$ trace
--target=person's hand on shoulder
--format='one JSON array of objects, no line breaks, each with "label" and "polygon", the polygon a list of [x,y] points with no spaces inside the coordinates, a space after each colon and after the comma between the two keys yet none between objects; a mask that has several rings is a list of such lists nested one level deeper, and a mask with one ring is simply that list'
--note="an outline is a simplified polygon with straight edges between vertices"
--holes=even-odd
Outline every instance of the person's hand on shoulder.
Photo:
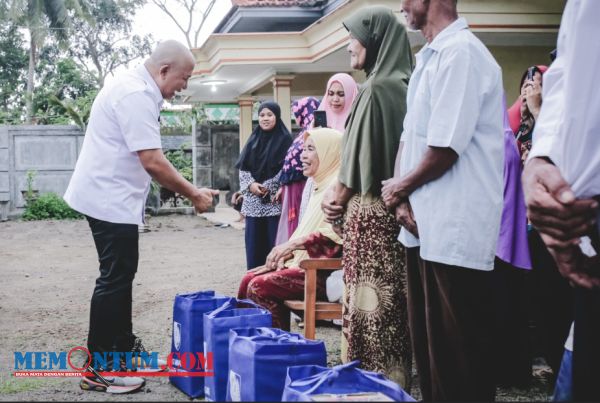
[{"label": "person's hand on shoulder", "polygon": [[219,191],[214,189],[206,188],[198,188],[194,195],[190,199],[195,208],[197,213],[202,213],[208,210],[212,205],[214,196],[219,195]]}]

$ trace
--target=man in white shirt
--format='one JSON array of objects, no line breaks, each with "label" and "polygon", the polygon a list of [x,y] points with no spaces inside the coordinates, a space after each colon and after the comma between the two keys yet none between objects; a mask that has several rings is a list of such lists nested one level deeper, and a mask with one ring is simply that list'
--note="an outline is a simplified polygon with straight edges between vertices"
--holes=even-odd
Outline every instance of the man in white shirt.
[{"label": "man in white shirt", "polygon": [[424,400],[493,400],[495,395],[494,377],[487,364],[493,357],[493,309],[491,272],[493,268],[503,200],[503,94],[501,70],[488,50],[469,30],[466,20],[457,16],[456,0],[403,0],[402,7],[410,27],[422,31],[428,42],[416,56],[416,67],[410,79],[407,100],[408,110],[405,118],[394,178],[384,182],[382,194],[388,208],[395,209],[397,218],[403,226],[399,239],[407,248],[407,267],[409,318],[412,342]]},{"label": "man in white shirt", "polygon": [[[144,64],[122,75],[101,90],[93,103],[90,119],[79,158],[64,198],[69,205],[86,216],[94,238],[100,264],[100,272],[91,301],[88,347],[90,353],[139,352],[144,350],[140,340],[132,333],[132,285],[138,263],[138,225],[143,224],[145,202],[152,178],[165,187],[190,199],[197,211],[202,212],[209,208],[217,191],[205,188],[197,188],[183,178],[165,157],[161,148],[159,114],[163,99],[169,99],[186,87],[196,62],[190,50],[174,40],[160,43]],[[83,390],[113,391],[107,386],[122,387],[142,387],[142,378],[109,378],[110,386],[100,377],[83,377],[80,385]],[[105,370],[120,369],[123,362],[111,362]]]},{"label": "man in white shirt", "polygon": [[556,59],[544,77],[543,97],[544,101],[533,135],[533,143],[523,175],[523,182],[530,221],[539,231],[547,247],[555,259],[560,272],[575,288],[575,316],[573,358],[573,400],[600,401],[600,372],[597,367],[600,357],[600,212],[598,208],[600,197],[600,98],[597,93],[600,86],[600,26],[597,21],[600,11],[600,2],[596,0],[569,0],[564,11],[558,38]]}]

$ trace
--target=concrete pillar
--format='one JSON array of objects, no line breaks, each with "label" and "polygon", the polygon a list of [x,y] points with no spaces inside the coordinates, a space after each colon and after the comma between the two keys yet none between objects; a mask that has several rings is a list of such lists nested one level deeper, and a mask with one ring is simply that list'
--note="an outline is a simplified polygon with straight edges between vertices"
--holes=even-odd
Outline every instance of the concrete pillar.
[{"label": "concrete pillar", "polygon": [[0,221],[6,221],[9,214],[10,190],[9,146],[9,139],[8,126],[0,125]]},{"label": "concrete pillar", "polygon": [[276,75],[270,79],[273,84],[274,96],[274,100],[281,106],[281,118],[283,122],[291,132],[291,83],[295,76],[293,75]]},{"label": "concrete pillar", "polygon": [[248,96],[243,95],[243,96],[238,97],[238,103],[240,110],[239,131],[240,153],[243,148],[253,130],[252,121],[252,113],[254,101],[254,97]]}]

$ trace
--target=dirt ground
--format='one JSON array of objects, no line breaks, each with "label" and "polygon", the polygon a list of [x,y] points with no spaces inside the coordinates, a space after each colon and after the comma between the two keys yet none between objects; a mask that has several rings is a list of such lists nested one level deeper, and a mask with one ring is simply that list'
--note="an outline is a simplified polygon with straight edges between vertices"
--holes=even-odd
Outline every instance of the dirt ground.
[{"label": "dirt ground", "polygon": [[[11,221],[0,224],[0,400],[21,401],[73,401],[96,400],[131,401],[187,401],[192,400],[170,384],[167,378],[148,378],[144,391],[129,395],[111,395],[80,390],[76,378],[25,379],[12,377],[15,351],[69,351],[73,346],[85,345],[88,324],[89,302],[97,275],[97,259],[92,237],[86,221],[43,221],[33,222]],[[243,231],[229,227],[222,228],[201,217],[193,216],[170,215],[150,218],[150,232],[140,235],[140,261],[134,285],[133,325],[135,333],[143,339],[147,349],[167,354],[170,350],[173,300],[176,294],[211,289],[227,295],[236,295],[239,281],[245,271],[244,242]],[[541,377],[537,376],[529,389],[499,389],[497,400],[547,400],[549,392]],[[329,365],[339,364],[339,331],[336,327],[318,326],[317,337],[325,340],[329,355]],[[411,392],[415,398],[419,397],[418,387],[414,386]]]}]

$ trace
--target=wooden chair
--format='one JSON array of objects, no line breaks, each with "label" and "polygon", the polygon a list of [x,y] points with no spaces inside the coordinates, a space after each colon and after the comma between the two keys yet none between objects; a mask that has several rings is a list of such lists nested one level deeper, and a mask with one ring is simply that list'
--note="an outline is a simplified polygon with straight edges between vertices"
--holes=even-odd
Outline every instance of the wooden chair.
[{"label": "wooden chair", "polygon": [[287,300],[283,303],[293,311],[304,311],[304,334],[307,339],[315,339],[315,326],[316,320],[331,319],[342,319],[342,304],[326,302],[316,301],[316,293],[317,271],[322,270],[332,271],[341,269],[341,259],[337,258],[320,258],[318,259],[305,259],[300,262],[299,266],[305,270],[305,286],[304,301],[298,300]]}]

